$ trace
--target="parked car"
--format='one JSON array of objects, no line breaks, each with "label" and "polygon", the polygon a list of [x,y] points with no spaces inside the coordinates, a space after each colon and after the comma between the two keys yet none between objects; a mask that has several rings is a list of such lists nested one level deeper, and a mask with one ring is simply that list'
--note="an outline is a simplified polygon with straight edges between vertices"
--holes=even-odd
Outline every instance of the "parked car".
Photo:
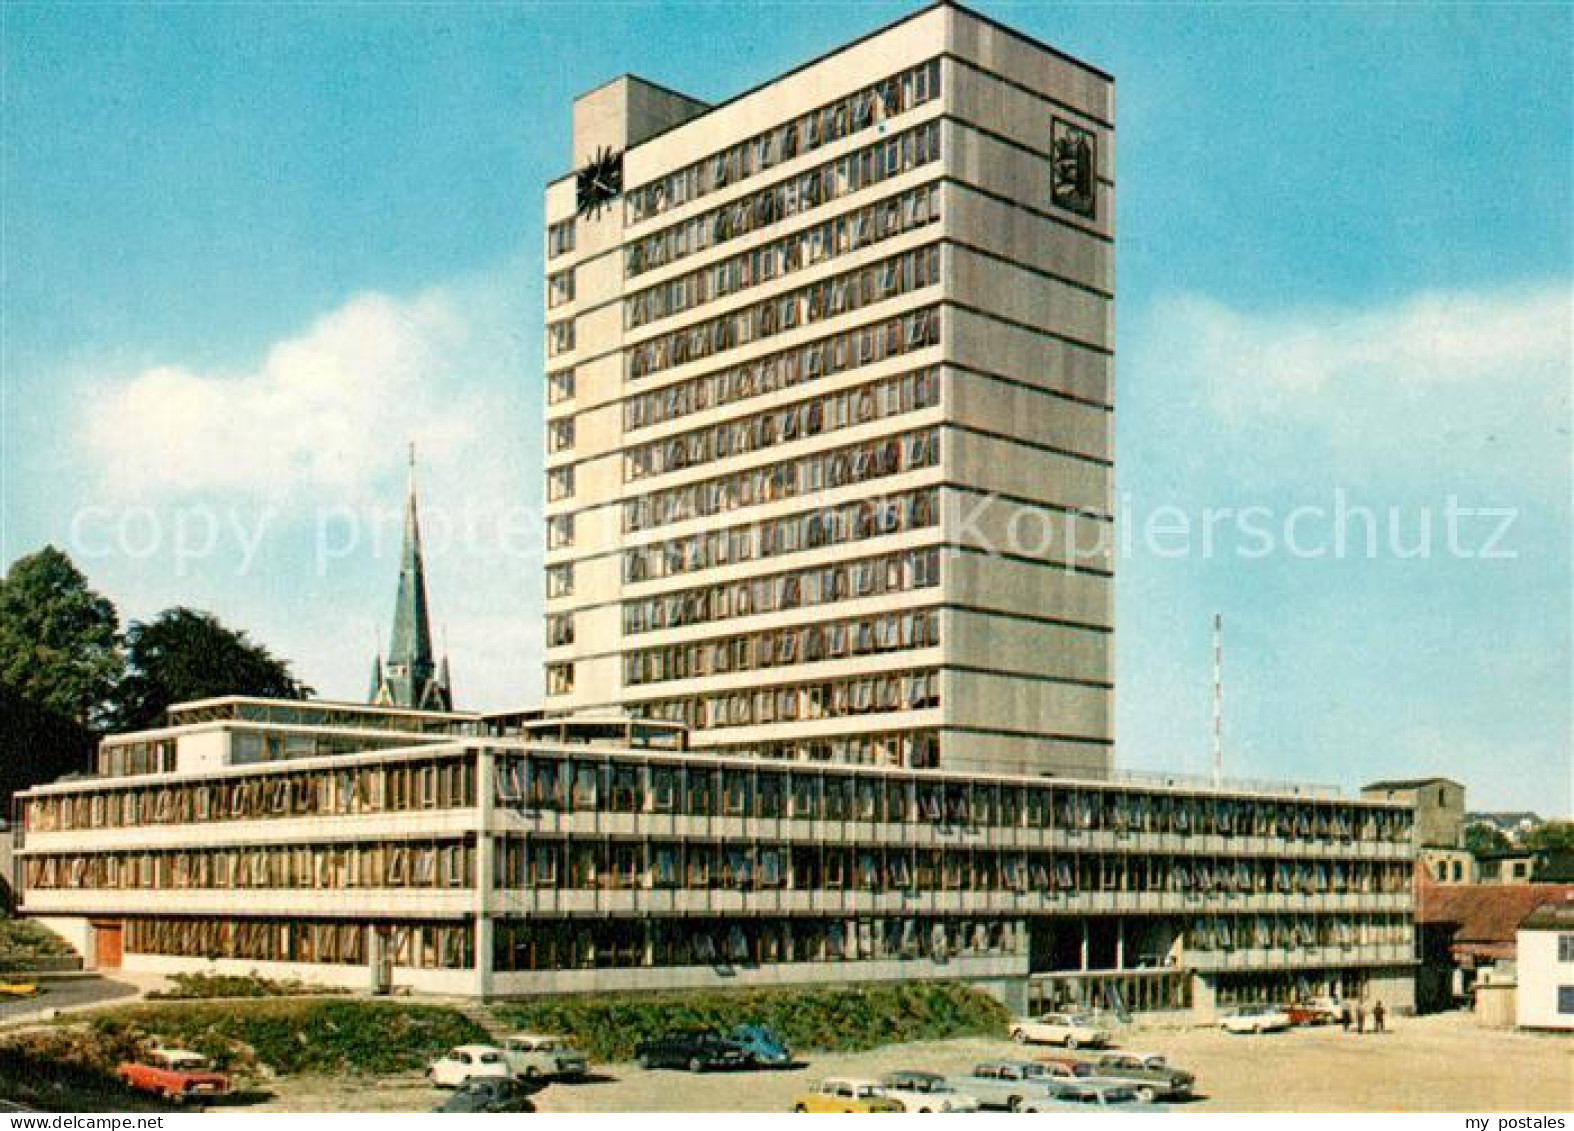
[{"label": "parked car", "polygon": [[1044,1072],[1045,1066],[1023,1062],[1002,1061],[977,1064],[969,1076],[948,1078],[947,1083],[957,1091],[974,1097],[981,1107],[1018,1111],[1025,1102],[1046,1095],[1049,1078]]},{"label": "parked car", "polygon": [[1165,1105],[1143,1102],[1134,1088],[1123,1084],[1078,1081],[1062,1083],[1053,1087],[1043,1096],[1028,1101],[1019,1108],[1022,1112],[1038,1113],[1089,1114],[1106,1111],[1121,1113],[1153,1112],[1166,1110]]},{"label": "parked car", "polygon": [[538,1089],[533,1084],[507,1077],[473,1077],[459,1084],[443,1103],[433,1110],[437,1113],[479,1114],[486,1113],[528,1113],[536,1111],[530,1096]]},{"label": "parked car", "polygon": [[1112,1031],[1096,1023],[1094,1018],[1086,1014],[1046,1013],[1036,1019],[1019,1019],[1012,1022],[1010,1032],[1012,1039],[1020,1043],[1040,1043],[1059,1044],[1069,1048],[1109,1046],[1113,1039]]},{"label": "parked car", "polygon": [[797,1113],[902,1113],[905,1109],[900,1102],[882,1094],[879,1084],[869,1080],[842,1078],[827,1078],[813,1091],[800,1096],[796,1099],[792,1110]]},{"label": "parked car", "polygon": [[588,1059],[565,1037],[525,1033],[516,1033],[503,1040],[502,1048],[512,1076],[527,1079],[543,1078],[570,1079],[582,1077],[588,1072]]},{"label": "parked car", "polygon": [[771,1029],[762,1025],[746,1024],[737,1026],[728,1035],[727,1039],[741,1048],[750,1058],[755,1065],[765,1067],[785,1067],[793,1064],[793,1054],[786,1042]]},{"label": "parked car", "polygon": [[229,1094],[233,1088],[229,1077],[216,1071],[210,1059],[194,1052],[179,1049],[155,1048],[138,1060],[123,1062],[117,1066],[116,1076],[131,1089],[159,1095],[179,1103]]},{"label": "parked car", "polygon": [[7,997],[24,998],[33,996],[39,992],[39,986],[32,982],[16,982],[0,979],[0,997]]},{"label": "parked car", "polygon": [[652,1040],[642,1041],[636,1045],[636,1058],[642,1068],[685,1068],[693,1072],[745,1068],[751,1064],[749,1054],[736,1044],[724,1038],[714,1029],[674,1030]]},{"label": "parked car", "polygon": [[1314,1026],[1338,1023],[1346,1006],[1337,999],[1330,997],[1315,997],[1289,1005],[1286,1010],[1291,1019],[1292,1024],[1298,1026]]},{"label": "parked car", "polygon": [[1123,1051],[1106,1053],[1084,1062],[1090,1075],[1131,1085],[1144,1103],[1163,1098],[1181,1098],[1191,1095],[1195,1081],[1195,1075],[1171,1066],[1163,1055]]},{"label": "parked car", "polygon": [[880,1082],[880,1093],[899,1102],[906,1113],[958,1113],[979,1111],[980,1105],[976,1097],[959,1091],[944,1077],[933,1073],[918,1071],[901,1071],[886,1075]]},{"label": "parked car", "polygon": [[429,1067],[426,1074],[437,1088],[454,1088],[473,1078],[507,1078],[513,1075],[503,1049],[488,1045],[466,1045],[453,1048]]},{"label": "parked car", "polygon": [[1289,1029],[1291,1025],[1291,1018],[1284,1009],[1276,1005],[1245,1005],[1224,1014],[1219,1026],[1226,1032],[1237,1034],[1258,1034]]}]

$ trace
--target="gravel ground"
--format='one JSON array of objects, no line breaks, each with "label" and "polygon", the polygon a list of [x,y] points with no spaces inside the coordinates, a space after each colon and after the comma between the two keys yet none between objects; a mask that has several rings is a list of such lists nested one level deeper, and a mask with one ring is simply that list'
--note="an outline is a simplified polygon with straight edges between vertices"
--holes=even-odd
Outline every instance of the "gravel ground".
[{"label": "gravel ground", "polygon": [[[1198,1076],[1199,1097],[1180,1110],[1255,1111],[1514,1111],[1574,1111],[1574,1038],[1479,1028],[1469,1014],[1448,1014],[1418,1019],[1398,1019],[1393,1032],[1359,1037],[1330,1028],[1253,1037],[1227,1036],[1214,1029],[1131,1032],[1122,1047],[1163,1053]],[[632,1065],[605,1065],[595,1080],[572,1085],[554,1084],[536,1099],[545,1112],[788,1111],[797,1095],[826,1075],[875,1076],[901,1067],[964,1073],[978,1060],[1020,1056],[1023,1050],[1005,1041],[961,1040],[894,1046],[859,1054],[813,1056],[805,1067],[786,1071],[691,1076],[675,1072],[645,1072]],[[414,1076],[362,1082],[307,1078],[273,1082],[274,1098],[251,1109],[308,1112],[430,1110],[442,1097]]]}]

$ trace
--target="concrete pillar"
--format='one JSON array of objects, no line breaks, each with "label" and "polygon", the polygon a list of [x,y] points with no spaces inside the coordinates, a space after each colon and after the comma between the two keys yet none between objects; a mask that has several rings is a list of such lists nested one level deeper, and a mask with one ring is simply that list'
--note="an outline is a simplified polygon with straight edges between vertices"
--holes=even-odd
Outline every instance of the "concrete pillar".
[{"label": "concrete pillar", "polygon": [[493,918],[496,847],[494,837],[495,753],[489,748],[476,748],[476,837],[475,874],[473,878],[474,908],[474,967],[476,996],[484,999],[492,996],[493,980],[495,923]]},{"label": "concrete pillar", "polygon": [[1216,984],[1207,975],[1193,974],[1191,980],[1192,1011],[1194,1020],[1205,1023],[1214,1021],[1218,1014]]},{"label": "concrete pillar", "polygon": [[1082,935],[1080,945],[1079,968],[1084,971],[1090,969],[1090,931],[1088,922],[1084,918],[1081,922]]},{"label": "concrete pillar", "polygon": [[1126,968],[1125,957],[1125,919],[1117,919],[1117,931],[1115,965],[1118,970]]}]

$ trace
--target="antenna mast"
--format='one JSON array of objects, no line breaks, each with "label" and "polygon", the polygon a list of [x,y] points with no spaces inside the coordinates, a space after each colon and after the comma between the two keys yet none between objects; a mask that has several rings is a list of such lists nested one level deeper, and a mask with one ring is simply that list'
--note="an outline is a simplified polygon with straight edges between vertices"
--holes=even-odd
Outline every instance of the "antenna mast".
[{"label": "antenna mast", "polygon": [[1224,769],[1223,752],[1223,687],[1222,672],[1223,634],[1222,613],[1216,613],[1214,620],[1214,680],[1213,703],[1214,710],[1213,729],[1213,783],[1216,788],[1222,786]]}]

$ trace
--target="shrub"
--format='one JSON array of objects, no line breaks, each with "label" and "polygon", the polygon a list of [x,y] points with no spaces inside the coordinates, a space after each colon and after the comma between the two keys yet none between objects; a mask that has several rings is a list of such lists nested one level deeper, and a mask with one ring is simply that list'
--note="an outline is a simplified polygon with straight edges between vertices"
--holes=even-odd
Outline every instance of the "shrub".
[{"label": "shrub", "polygon": [[805,988],[780,988],[544,998],[505,1004],[495,1012],[517,1028],[571,1035],[590,1057],[607,1062],[632,1059],[636,1043],[674,1028],[713,1027],[724,1032],[741,1023],[767,1024],[795,1048],[842,1052],[863,1050],[886,1044],[967,1036],[1000,1035],[1010,1017],[1002,1005],[985,993],[957,983],[913,982]]},{"label": "shrub", "polygon": [[76,953],[64,940],[39,924],[27,920],[0,918],[0,971],[24,971],[31,968],[35,959],[71,956]]},{"label": "shrub", "polygon": [[254,973],[247,975],[229,975],[200,972],[196,973],[178,973],[171,975],[172,989],[149,992],[146,996],[149,1000],[196,1000],[216,998],[261,998],[334,994],[345,993],[342,989],[319,986],[294,979],[282,980],[265,978]]},{"label": "shrub", "polygon": [[200,1052],[225,1070],[279,1074],[389,1074],[423,1069],[429,1061],[454,1045],[487,1041],[488,1035],[474,1021],[449,1008],[400,1003],[357,1001],[296,1001],[276,999],[218,1004],[161,1004],[112,1009],[96,1016],[92,1027],[107,1039],[151,1039]]}]

